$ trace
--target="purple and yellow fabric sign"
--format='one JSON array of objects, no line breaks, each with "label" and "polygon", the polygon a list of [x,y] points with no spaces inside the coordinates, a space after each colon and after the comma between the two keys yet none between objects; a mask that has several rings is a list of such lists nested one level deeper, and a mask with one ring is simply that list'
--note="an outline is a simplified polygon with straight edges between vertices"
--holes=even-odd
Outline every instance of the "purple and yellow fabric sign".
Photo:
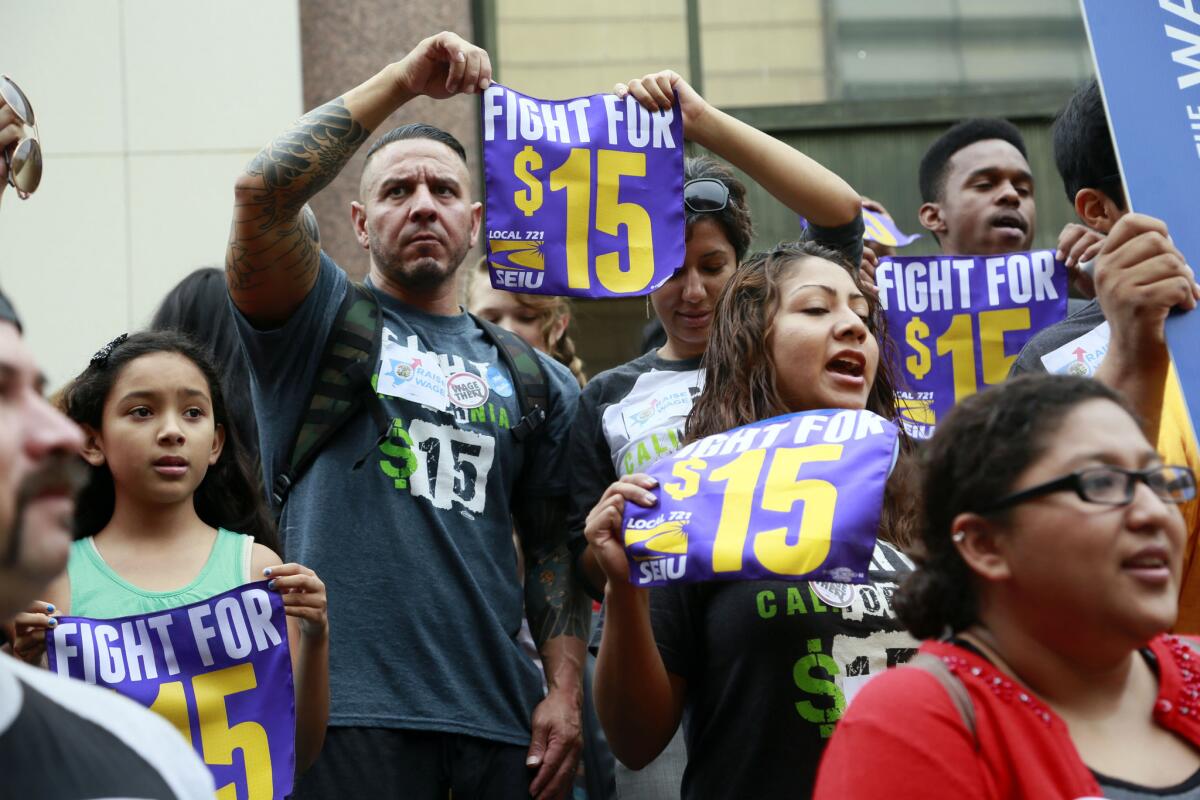
[{"label": "purple and yellow fabric sign", "polygon": [[666,281],[683,262],[685,243],[683,196],[683,121],[675,109],[651,114],[632,98],[605,94],[560,101],[537,100],[494,83],[482,95],[483,155],[486,191],[485,224],[488,260],[493,287],[509,291],[584,297],[624,297],[648,294]]},{"label": "purple and yellow fabric sign", "polygon": [[895,247],[903,247],[920,238],[920,234],[907,235],[903,233],[889,216],[864,207],[862,213],[864,224],[864,240],[872,241],[884,245]]},{"label": "purple and yellow fabric sign", "polygon": [[47,637],[48,667],[62,675],[113,689],[164,716],[190,742],[212,772],[219,797],[229,800],[282,800],[293,789],[295,717],[293,681],[284,610],[279,594],[267,590],[265,581],[245,585],[200,602],[167,611],[114,619],[63,616]]},{"label": "purple and yellow fabric sign", "polygon": [[1055,261],[1053,251],[1045,250],[993,256],[933,256],[884,258],[879,262],[875,277],[895,360],[891,367],[898,380],[897,398],[904,427],[913,438],[930,438],[938,421],[955,403],[986,387],[1004,381],[1022,347],[1040,330],[1066,317],[1068,276],[1064,264]]},{"label": "purple and yellow fabric sign", "polygon": [[646,472],[659,481],[658,503],[650,509],[626,502],[623,530],[632,583],[640,587],[710,580],[786,579],[864,583],[875,543],[886,481],[893,465],[898,432],[895,425],[868,411],[822,410],[780,416],[701,439],[654,463]]}]

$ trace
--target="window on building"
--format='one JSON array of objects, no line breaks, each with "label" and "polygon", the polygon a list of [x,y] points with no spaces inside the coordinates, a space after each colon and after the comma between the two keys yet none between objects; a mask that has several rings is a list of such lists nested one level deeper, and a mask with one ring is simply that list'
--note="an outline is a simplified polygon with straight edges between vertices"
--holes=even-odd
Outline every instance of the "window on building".
[{"label": "window on building", "polygon": [[664,68],[674,69],[699,86],[710,101],[724,108],[807,105],[841,100],[899,99],[1018,90],[1047,84],[1072,86],[1090,75],[1092,65],[1076,0],[924,0],[915,3],[890,0],[614,0],[591,4],[573,3],[546,4],[532,0],[478,0],[488,5],[494,30],[489,32],[501,81],[535,96],[560,98],[609,90],[614,83]]}]

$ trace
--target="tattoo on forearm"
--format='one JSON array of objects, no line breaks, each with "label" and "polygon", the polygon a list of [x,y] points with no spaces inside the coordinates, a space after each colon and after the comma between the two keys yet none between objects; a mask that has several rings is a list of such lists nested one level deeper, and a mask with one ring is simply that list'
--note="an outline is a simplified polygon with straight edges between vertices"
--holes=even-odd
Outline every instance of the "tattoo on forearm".
[{"label": "tattoo on forearm", "polygon": [[301,213],[301,220],[307,237],[319,245],[320,241],[320,236],[318,222],[315,214],[310,206],[306,204],[303,207]]},{"label": "tattoo on forearm", "polygon": [[591,608],[591,601],[573,576],[570,550],[564,543],[544,557],[528,565],[525,585],[526,610],[533,638],[539,648],[551,639],[560,636],[573,636],[586,641]]},{"label": "tattoo on forearm", "polygon": [[262,189],[249,192],[236,207],[229,245],[226,266],[231,286],[238,291],[252,290],[263,284],[268,272],[285,274],[297,282],[309,281],[319,265],[319,235],[315,218],[305,204],[336,177],[370,133],[352,118],[342,99],[338,98],[306,114],[290,129],[279,136],[258,154],[247,167],[246,175],[262,180]]},{"label": "tattoo on forearm", "polygon": [[567,502],[565,498],[541,498],[521,503],[514,510],[526,561],[525,591],[526,611],[534,641],[540,647],[550,639],[560,636],[573,636],[586,641],[591,611],[591,601],[575,576],[572,564],[572,555],[566,541]]}]

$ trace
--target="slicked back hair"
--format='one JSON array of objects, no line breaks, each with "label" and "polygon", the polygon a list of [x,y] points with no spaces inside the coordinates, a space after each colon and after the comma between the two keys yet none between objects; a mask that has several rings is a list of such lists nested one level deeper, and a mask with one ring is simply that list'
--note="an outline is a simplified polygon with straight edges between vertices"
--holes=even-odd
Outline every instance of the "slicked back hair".
[{"label": "slicked back hair", "polygon": [[1025,143],[1019,130],[1008,120],[997,118],[971,118],[955,124],[932,143],[922,158],[919,169],[919,184],[923,202],[940,202],[943,197],[949,162],[954,155],[964,148],[980,141],[997,140],[1008,142],[1027,158]]},{"label": "slicked back hair", "polygon": [[1054,159],[1069,201],[1073,204],[1076,195],[1082,188],[1091,188],[1102,192],[1112,200],[1121,211],[1126,210],[1125,195],[1098,80],[1092,78],[1078,88],[1057,117],[1052,128]]},{"label": "slicked back hair", "polygon": [[393,143],[406,140],[427,139],[444,144],[458,155],[463,162],[468,163],[465,149],[459,140],[450,133],[435,126],[423,123],[410,123],[392,129],[377,139],[368,149],[364,163],[364,171],[376,152]]}]

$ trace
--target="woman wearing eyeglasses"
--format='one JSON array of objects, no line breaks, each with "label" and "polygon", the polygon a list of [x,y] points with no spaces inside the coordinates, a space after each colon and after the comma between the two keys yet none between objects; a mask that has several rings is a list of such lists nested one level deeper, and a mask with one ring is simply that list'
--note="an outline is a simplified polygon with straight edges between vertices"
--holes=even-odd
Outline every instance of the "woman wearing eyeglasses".
[{"label": "woman wearing eyeglasses", "polygon": [[817,798],[1086,798],[1200,798],[1200,654],[1190,642],[1164,634],[1174,624],[1185,530],[1177,505],[1195,497],[1195,478],[1187,466],[1164,466],[1120,397],[1100,383],[1061,375],[1019,378],[961,402],[938,428],[926,456],[920,565],[896,597],[897,610],[912,634],[927,640],[913,665],[890,671],[863,689],[840,723],[821,766]]},{"label": "woman wearing eyeglasses", "polygon": [[[571,437],[571,529],[581,537],[587,514],[619,475],[637,472],[680,447],[685,420],[704,384],[699,362],[706,348],[717,297],[749,249],[754,234],[744,186],[727,167],[710,158],[690,158],[685,161],[684,201],[687,230],[686,257],[671,279],[649,297],[667,336],[665,345],[593,378],[582,393]],[[674,72],[664,71],[615,87],[617,96],[631,94],[650,111],[672,107],[675,90],[686,138],[739,168],[792,211],[809,219],[807,237],[842,252],[851,264],[861,260],[863,227],[859,196],[844,180],[798,151],[711,106]],[[656,761],[636,772],[617,766],[617,795],[623,799],[678,797],[686,754],[679,734]],[[605,579],[590,550],[582,551],[581,565],[599,599]]]}]

